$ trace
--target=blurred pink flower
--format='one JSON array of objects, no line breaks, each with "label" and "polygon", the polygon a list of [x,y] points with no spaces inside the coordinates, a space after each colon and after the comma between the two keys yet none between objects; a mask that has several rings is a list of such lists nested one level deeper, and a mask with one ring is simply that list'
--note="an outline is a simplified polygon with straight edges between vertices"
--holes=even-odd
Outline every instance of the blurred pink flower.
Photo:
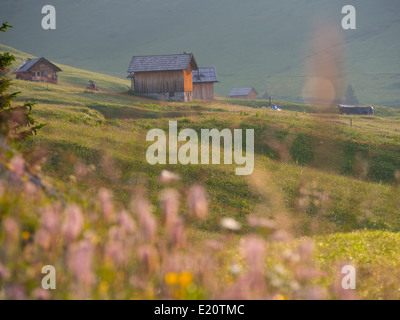
[{"label": "blurred pink flower", "polygon": [[223,243],[213,240],[209,240],[204,243],[205,245],[206,246],[212,250],[219,251],[223,250],[225,248],[223,244]]},{"label": "blurred pink flower", "polygon": [[37,288],[33,290],[32,295],[35,300],[49,300],[51,296],[49,291],[41,288]]},{"label": "blurred pink flower", "polygon": [[24,190],[28,197],[29,196],[33,196],[37,195],[38,190],[39,190],[37,186],[33,183],[29,181],[27,181],[24,185]]},{"label": "blurred pink flower", "polygon": [[112,260],[117,266],[122,266],[127,261],[128,257],[128,250],[130,249],[128,246],[127,232],[125,230],[123,226],[114,226],[109,229],[108,234],[108,241],[105,248],[105,254],[107,258]]},{"label": "blurred pink flower", "polygon": [[131,214],[126,211],[121,211],[118,216],[118,222],[125,232],[129,234],[130,233],[134,233],[136,230],[136,225],[134,220],[131,215]]},{"label": "blurred pink flower", "polygon": [[84,220],[83,216],[79,207],[75,206],[71,206],[66,209],[66,216],[63,223],[62,228],[62,233],[65,238],[68,242],[71,242],[77,239],[78,235],[79,236],[83,229],[84,224]]},{"label": "blurred pink flower", "polygon": [[93,284],[95,280],[95,277],[92,269],[93,267],[93,260],[94,248],[91,242],[87,240],[83,240],[70,246],[68,250],[67,262],[69,271],[71,272],[77,281],[78,286],[89,286]]},{"label": "blurred pink flower", "polygon": [[325,274],[321,272],[310,267],[302,266],[298,266],[300,267],[295,268],[294,272],[298,280],[299,279],[301,281],[305,281],[322,277]]},{"label": "blurred pink flower", "polygon": [[278,230],[271,235],[270,239],[271,241],[280,242],[285,242],[291,240],[291,238],[292,238],[290,234],[283,230]]},{"label": "blurred pink flower", "polygon": [[138,217],[139,229],[141,233],[146,241],[153,241],[155,236],[157,225],[155,217],[151,214],[151,206],[148,202],[143,196],[139,196],[135,201],[136,211]]},{"label": "blurred pink flower", "polygon": [[262,218],[251,216],[248,217],[248,222],[251,227],[258,227],[268,229],[275,229],[277,228],[277,224],[273,221],[265,218]]},{"label": "blurred pink flower", "polygon": [[0,280],[8,280],[10,276],[10,273],[7,267],[6,267],[0,263]]},{"label": "blurred pink flower", "polygon": [[312,300],[317,301],[324,300],[328,299],[328,294],[327,289],[320,286],[314,286],[307,291],[307,294],[306,299],[308,300]]},{"label": "blurred pink flower", "polygon": [[78,178],[83,178],[87,175],[88,171],[86,165],[81,162],[78,162],[75,167],[75,173]]},{"label": "blurred pink flower", "polygon": [[45,229],[51,234],[57,234],[59,230],[60,224],[61,206],[59,203],[52,206],[46,207],[43,212],[42,215],[41,219],[41,223],[44,229]]},{"label": "blurred pink flower", "polygon": [[124,241],[125,235],[124,230],[120,227],[116,226],[112,226],[108,231],[108,240],[111,242],[120,242]]},{"label": "blurred pink flower", "polygon": [[35,233],[35,243],[41,248],[45,250],[47,250],[50,248],[51,244],[51,236],[48,231],[41,229]]},{"label": "blurred pink flower", "polygon": [[165,225],[167,229],[173,228],[174,224],[175,225],[178,218],[179,202],[179,194],[176,190],[172,189],[163,190],[160,196],[161,208],[163,214],[163,218]]},{"label": "blurred pink flower", "polygon": [[11,168],[16,178],[21,179],[24,173],[25,169],[25,162],[23,158],[18,156],[15,156],[10,162]]},{"label": "blurred pink flower", "polygon": [[314,250],[314,242],[310,240],[309,240],[301,243],[299,247],[299,253],[302,260],[305,261],[312,259],[312,257]]},{"label": "blurred pink flower", "polygon": [[117,266],[121,266],[126,262],[128,258],[123,245],[121,242],[110,242],[106,244],[105,253],[107,258],[112,260],[115,264]]},{"label": "blurred pink flower", "polygon": [[112,196],[109,190],[105,189],[101,189],[99,192],[99,198],[104,219],[107,222],[111,222],[113,218],[113,209]]},{"label": "blurred pink flower", "polygon": [[261,238],[252,236],[247,238],[242,241],[241,246],[241,251],[249,268],[249,272],[264,273],[264,259],[266,248],[265,242]]},{"label": "blurred pink flower", "polygon": [[192,216],[199,219],[203,220],[207,218],[208,214],[208,203],[207,196],[205,190],[202,186],[198,185],[197,185],[190,187],[188,200],[189,204],[189,209]]},{"label": "blurred pink flower", "polygon": [[185,245],[186,239],[186,234],[185,230],[184,225],[180,219],[178,217],[174,224],[171,227],[168,231],[169,236],[171,245],[174,247],[182,247]]},{"label": "blurred pink flower", "polygon": [[248,270],[246,274],[241,278],[241,285],[245,291],[246,295],[251,295],[247,298],[255,298],[260,299],[259,293],[265,292],[265,268],[264,263],[266,247],[265,241],[257,237],[251,236],[243,240],[241,244],[241,252],[245,259]]},{"label": "blurred pink flower", "polygon": [[5,287],[5,291],[6,299],[11,300],[26,300],[27,298],[25,292],[24,287],[20,285],[10,285],[12,286],[7,286]]},{"label": "blurred pink flower", "polygon": [[138,249],[138,254],[141,265],[147,273],[151,273],[157,271],[159,267],[159,258],[157,250],[152,246],[148,245],[144,246],[143,246]]},{"label": "blurred pink flower", "polygon": [[19,227],[18,223],[12,218],[8,217],[4,219],[3,223],[3,227],[5,231],[6,235],[6,239],[8,242],[17,243],[19,238]]}]

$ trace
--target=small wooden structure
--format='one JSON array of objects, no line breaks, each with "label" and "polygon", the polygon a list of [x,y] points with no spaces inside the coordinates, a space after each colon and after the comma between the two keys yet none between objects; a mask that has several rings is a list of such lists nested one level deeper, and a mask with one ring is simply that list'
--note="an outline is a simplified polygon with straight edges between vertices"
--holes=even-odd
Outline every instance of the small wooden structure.
[{"label": "small wooden structure", "polygon": [[206,100],[210,101],[214,100],[214,83],[218,82],[217,74],[215,67],[202,67],[197,70],[193,72],[193,99]]},{"label": "small wooden structure", "polygon": [[183,53],[183,54],[148,56],[134,56],[129,67],[128,72],[132,82],[132,89],[135,93],[157,99],[173,101],[179,101],[188,102],[193,100],[193,82],[192,71],[199,70],[196,61],[192,53]]},{"label": "small wooden structure", "polygon": [[12,73],[17,75],[16,76],[17,79],[32,81],[38,81],[52,83],[57,84],[58,78],[57,73],[62,71],[60,68],[43,57],[40,58],[28,59],[26,61],[22,60],[22,64]]},{"label": "small wooden structure", "polygon": [[229,98],[235,99],[246,100],[254,100],[257,98],[258,92],[252,87],[245,87],[243,88],[236,88],[232,89],[228,95]]}]

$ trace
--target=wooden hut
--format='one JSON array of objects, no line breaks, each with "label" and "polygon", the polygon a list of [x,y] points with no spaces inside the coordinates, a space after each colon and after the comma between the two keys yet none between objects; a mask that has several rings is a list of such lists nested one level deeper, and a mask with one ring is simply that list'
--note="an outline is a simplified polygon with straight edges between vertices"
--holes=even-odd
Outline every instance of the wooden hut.
[{"label": "wooden hut", "polygon": [[193,83],[192,70],[199,70],[196,61],[192,53],[184,53],[183,54],[148,56],[133,56],[128,70],[129,76],[127,77],[132,79],[132,89],[135,93],[157,99],[173,101],[181,101],[188,102],[193,100]]},{"label": "wooden hut", "polygon": [[193,99],[206,100],[210,101],[214,100],[214,83],[218,82],[217,74],[215,67],[202,67],[197,70],[193,72]]},{"label": "wooden hut", "polygon": [[58,78],[57,73],[63,71],[59,67],[42,57],[41,58],[31,59],[27,59],[26,62],[22,59],[22,64],[12,73],[17,75],[16,76],[17,79],[32,81],[38,81],[52,83],[57,84]]},{"label": "wooden hut", "polygon": [[252,87],[245,87],[243,88],[236,88],[232,89],[228,95],[229,98],[235,99],[246,100],[254,100],[257,98],[258,92]]}]

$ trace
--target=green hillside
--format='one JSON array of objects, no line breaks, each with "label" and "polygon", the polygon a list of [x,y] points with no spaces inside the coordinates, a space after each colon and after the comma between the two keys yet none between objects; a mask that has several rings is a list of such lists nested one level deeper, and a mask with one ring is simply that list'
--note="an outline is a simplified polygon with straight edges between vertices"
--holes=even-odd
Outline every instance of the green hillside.
[{"label": "green hillside", "polygon": [[[59,73],[58,77],[61,83],[73,84],[79,86],[88,86],[90,80],[95,80],[98,87],[102,89],[117,92],[127,92],[130,88],[130,81],[126,79],[117,78],[94,72],[87,71],[56,63],[63,71]],[[13,63],[11,67],[11,71],[17,68],[21,64],[21,59],[34,58],[34,56],[15,49],[11,47],[0,44],[0,52],[8,52],[15,56],[16,60]]]},{"label": "green hillside", "polygon": [[229,0],[182,0],[160,1],[105,0],[94,2],[86,0],[55,3],[57,11],[57,30],[45,31],[41,29],[41,8],[47,1],[3,0],[1,6],[1,17],[16,26],[2,38],[2,42],[37,56],[43,56],[61,63],[125,78],[131,55],[176,53],[187,51],[193,52],[200,66],[216,66],[220,81],[216,88],[217,95],[226,96],[233,86],[255,86],[262,96],[266,90],[276,100],[302,102],[302,90],[306,81],[306,61],[313,58],[312,41],[314,31],[321,29],[325,21],[331,21],[344,40],[343,54],[345,58],[344,65],[345,76],[342,80],[344,85],[351,83],[361,104],[373,104],[399,107],[400,62],[398,58],[400,51],[400,43],[397,39],[400,28],[400,21],[398,17],[399,5],[397,0],[374,1],[368,0],[355,4],[357,11],[357,30],[344,31],[341,27],[341,8],[349,3],[345,1],[312,0],[293,1]]},{"label": "green hillside", "polygon": [[[260,108],[267,101],[241,101],[219,100],[213,102],[173,103],[144,99],[127,94],[130,81],[61,65],[60,85],[15,80],[11,90],[21,92],[15,103],[35,101],[33,115],[46,126],[20,147],[31,159],[40,158],[41,176],[48,189],[36,191],[28,182],[14,183],[0,163],[0,225],[17,218],[22,240],[11,242],[0,228],[0,264],[8,256],[6,267],[14,272],[8,279],[0,278],[0,285],[19,284],[29,298],[35,298],[36,272],[43,261],[57,265],[59,290],[52,292],[50,298],[57,299],[87,298],[92,299],[232,299],[234,293],[250,294],[240,298],[294,299],[346,299],[346,294],[334,288],[339,265],[350,262],[359,268],[357,298],[374,299],[399,299],[399,271],[400,193],[400,111],[376,106],[376,116],[348,117],[314,106],[282,102],[285,111],[279,112]],[[205,128],[255,129],[255,173],[248,177],[238,177],[232,165],[179,165],[151,166],[146,160],[146,151],[151,143],[145,141],[148,130],[157,128],[168,131],[168,120],[177,120],[179,129],[192,128],[197,132]],[[46,213],[66,214],[72,207],[82,210],[84,221],[81,232],[72,244],[56,233],[50,245],[43,236]],[[81,279],[77,287],[69,258],[78,249],[93,255],[94,264],[88,272],[95,274],[94,280]],[[188,200],[192,185],[203,184],[208,196],[209,214],[206,220],[193,218]],[[265,283],[265,287],[246,287],[246,276],[252,272],[257,256],[265,270],[258,282]],[[166,223],[166,203],[176,210],[182,223],[172,234]],[[165,169],[178,174],[181,179],[170,183],[161,183],[160,176]],[[230,230],[221,223],[223,218],[232,218],[242,226],[239,230]],[[102,92],[87,91],[84,87],[89,79],[95,78]],[[126,219],[125,212],[133,213],[134,225],[129,232]],[[19,58],[29,55],[1,45],[0,50],[10,51]],[[254,240],[254,235],[265,242],[265,253]],[[141,203],[143,195],[150,200],[151,206]],[[145,216],[147,211],[154,213],[154,217]],[[6,290],[0,298],[8,297]]]}]

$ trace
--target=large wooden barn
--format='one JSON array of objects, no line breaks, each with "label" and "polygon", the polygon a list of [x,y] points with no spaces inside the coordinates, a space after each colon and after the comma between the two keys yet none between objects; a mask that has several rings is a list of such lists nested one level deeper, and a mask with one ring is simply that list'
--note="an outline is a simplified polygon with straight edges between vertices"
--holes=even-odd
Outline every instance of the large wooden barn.
[{"label": "large wooden barn", "polygon": [[17,79],[33,81],[38,81],[52,83],[57,84],[58,78],[57,73],[63,71],[59,67],[42,57],[41,58],[22,60],[22,64],[12,73],[17,75],[16,76]]},{"label": "large wooden barn", "polygon": [[128,78],[132,78],[132,89],[135,93],[163,100],[188,102],[193,100],[193,82],[192,71],[199,70],[194,56],[190,53],[183,54],[148,56],[133,56],[128,72],[130,74]]},{"label": "large wooden barn", "polygon": [[228,95],[228,97],[233,99],[248,100],[255,100],[257,97],[258,93],[254,88],[250,87],[246,87],[242,88],[236,88],[232,89]]},{"label": "large wooden barn", "polygon": [[193,98],[201,100],[207,100],[209,101],[214,100],[214,85],[218,80],[216,71],[216,67],[202,67],[197,70],[193,72]]}]

